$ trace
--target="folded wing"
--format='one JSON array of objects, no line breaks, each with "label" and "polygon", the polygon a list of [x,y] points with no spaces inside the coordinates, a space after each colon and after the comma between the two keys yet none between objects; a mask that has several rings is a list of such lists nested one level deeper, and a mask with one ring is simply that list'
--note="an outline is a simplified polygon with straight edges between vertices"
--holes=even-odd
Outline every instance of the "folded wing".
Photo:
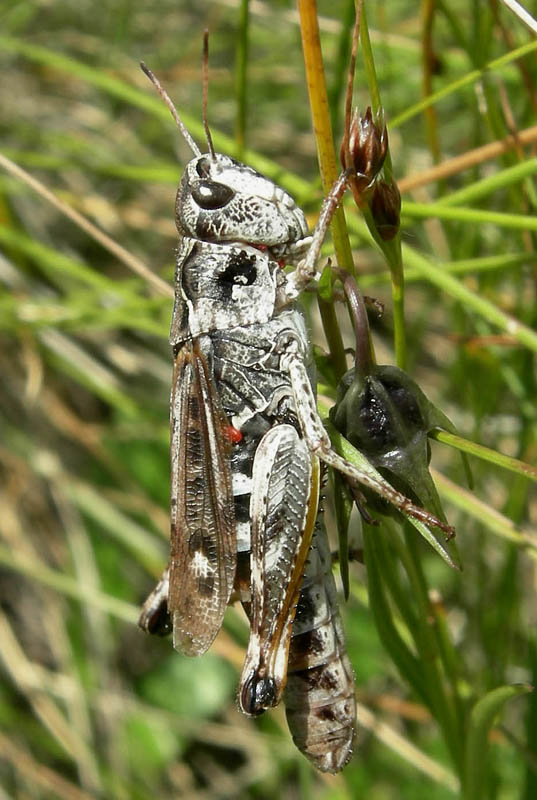
[{"label": "folded wing", "polygon": [[197,339],[184,345],[175,356],[170,411],[171,437],[171,550],[168,607],[172,620],[174,647],[185,655],[198,656],[208,649],[220,628],[233,585],[236,567],[236,538],[229,451],[230,445],[224,434],[228,424],[214,388],[209,366],[210,356],[208,339]]}]

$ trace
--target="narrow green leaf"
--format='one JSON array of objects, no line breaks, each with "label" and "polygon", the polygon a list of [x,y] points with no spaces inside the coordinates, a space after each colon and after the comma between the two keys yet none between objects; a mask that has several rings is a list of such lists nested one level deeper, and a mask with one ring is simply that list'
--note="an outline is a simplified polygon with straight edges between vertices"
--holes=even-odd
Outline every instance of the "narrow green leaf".
[{"label": "narrow green leaf", "polygon": [[247,109],[248,103],[248,67],[249,61],[248,57],[249,43],[249,0],[241,0],[239,7],[239,12],[237,44],[237,50],[235,64],[235,74],[237,106],[236,127],[237,153],[238,160],[242,160],[246,142]]},{"label": "narrow green leaf", "polygon": [[436,430],[429,435],[433,438],[459,450],[463,453],[467,453],[477,457],[527,478],[533,481],[537,482],[537,468],[518,459],[503,454],[479,444],[471,441],[445,430]]},{"label": "narrow green leaf", "polygon": [[[521,792],[521,800],[533,800],[537,795],[537,743],[535,733],[537,730],[537,692],[533,691],[528,699],[528,706],[525,724],[527,753],[526,754],[527,760],[525,782],[525,789],[523,795]],[[528,645],[528,665],[530,669],[533,682],[537,684],[537,651],[535,639],[530,638]]]},{"label": "narrow green leaf", "polygon": [[330,264],[327,264],[322,271],[318,284],[318,294],[321,299],[327,303],[332,302],[333,298],[332,275]]},{"label": "narrow green leaf", "polygon": [[[437,270],[456,275],[463,275],[484,272],[503,271],[535,261],[536,255],[531,251],[520,253],[509,253],[457,260],[449,262],[438,262],[436,266]],[[360,280],[360,287],[364,290],[370,287],[384,284],[389,282],[391,278],[389,271],[361,275]],[[425,280],[424,274],[409,266],[405,271],[405,283],[413,283]]]},{"label": "narrow green leaf", "polygon": [[526,549],[528,555],[537,560],[537,536],[533,531],[514,522],[475,496],[473,492],[467,490],[451,481],[444,475],[433,469],[432,473],[440,494],[445,499],[475,520],[487,530],[499,537]]},{"label": "narrow green leaf", "polygon": [[471,712],[465,752],[465,767],[463,783],[463,800],[476,800],[483,797],[485,770],[485,765],[488,743],[488,735],[496,716],[501,710],[505,702],[517,696],[531,692],[534,688],[527,684],[501,686],[489,692],[476,703]]},{"label": "narrow green leaf", "polygon": [[481,69],[472,70],[453,82],[434,93],[429,95],[422,100],[401,113],[391,121],[391,127],[395,127],[400,125],[446,97],[466,86],[479,81],[488,72],[495,70],[500,70],[512,62],[537,49],[537,41],[532,41],[504,55],[497,59],[491,61]]},{"label": "narrow green leaf", "polygon": [[481,199],[522,180],[527,177],[534,175],[537,171],[537,158],[532,158],[514,166],[506,168],[489,177],[473,182],[461,189],[439,198],[437,202],[444,206],[450,205],[451,206],[466,204],[467,205]]},{"label": "narrow green leaf", "polygon": [[345,600],[349,599],[350,590],[349,575],[349,556],[348,529],[353,503],[346,485],[341,474],[333,470],[332,472],[334,507],[338,536],[338,544],[340,572]]},{"label": "narrow green leaf", "polygon": [[403,204],[401,215],[415,219],[425,219],[432,218],[464,222],[471,224],[490,224],[506,229],[528,231],[537,231],[537,220],[534,216],[528,215],[507,213],[484,209],[457,206],[453,207],[439,203],[417,203],[406,200]]},{"label": "narrow green leaf", "polygon": [[373,527],[363,524],[364,556],[368,577],[368,591],[371,610],[373,614],[380,639],[402,675],[414,689],[427,705],[430,701],[426,694],[424,678],[422,666],[400,635],[394,623],[392,610],[386,596],[380,570],[376,539],[377,531]]}]

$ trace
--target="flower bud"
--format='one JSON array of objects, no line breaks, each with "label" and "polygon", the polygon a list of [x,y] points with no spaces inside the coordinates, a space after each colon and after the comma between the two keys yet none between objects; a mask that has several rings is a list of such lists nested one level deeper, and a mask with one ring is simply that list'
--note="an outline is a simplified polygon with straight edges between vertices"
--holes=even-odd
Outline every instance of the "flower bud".
[{"label": "flower bud", "polygon": [[384,241],[388,241],[394,238],[398,232],[400,225],[401,198],[399,190],[395,182],[388,183],[384,180],[380,180],[375,183],[370,204],[371,212],[379,235]]},{"label": "flower bud", "polygon": [[[360,115],[355,111],[351,122],[347,148],[347,135],[343,140],[340,151],[340,157],[343,168],[353,170],[355,184],[360,192],[367,189],[375,179],[383,165],[388,150],[388,136],[386,127],[380,115],[379,123],[374,123],[371,107],[368,107],[364,116]],[[351,161],[347,164],[349,151]]]}]

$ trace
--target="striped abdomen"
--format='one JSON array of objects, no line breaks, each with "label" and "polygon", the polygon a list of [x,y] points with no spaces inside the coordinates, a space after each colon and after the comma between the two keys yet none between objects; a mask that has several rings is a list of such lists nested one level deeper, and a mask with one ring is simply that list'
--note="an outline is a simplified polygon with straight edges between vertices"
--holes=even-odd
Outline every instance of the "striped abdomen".
[{"label": "striped abdomen", "polygon": [[288,663],[288,674],[284,697],[288,724],[296,746],[319,770],[334,773],[340,771],[351,758],[356,725],[356,704],[354,692],[354,674],[348,657],[337,604],[336,589],[331,569],[331,557],[323,521],[319,515],[301,591],[294,623]]}]

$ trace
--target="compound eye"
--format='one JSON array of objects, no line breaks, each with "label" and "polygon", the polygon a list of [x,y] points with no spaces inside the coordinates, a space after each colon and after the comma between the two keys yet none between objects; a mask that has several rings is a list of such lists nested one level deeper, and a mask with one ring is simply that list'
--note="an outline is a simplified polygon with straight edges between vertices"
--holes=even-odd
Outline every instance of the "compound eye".
[{"label": "compound eye", "polygon": [[234,191],[223,184],[207,180],[202,180],[191,187],[192,197],[201,209],[217,209],[227,205],[234,195]]}]

